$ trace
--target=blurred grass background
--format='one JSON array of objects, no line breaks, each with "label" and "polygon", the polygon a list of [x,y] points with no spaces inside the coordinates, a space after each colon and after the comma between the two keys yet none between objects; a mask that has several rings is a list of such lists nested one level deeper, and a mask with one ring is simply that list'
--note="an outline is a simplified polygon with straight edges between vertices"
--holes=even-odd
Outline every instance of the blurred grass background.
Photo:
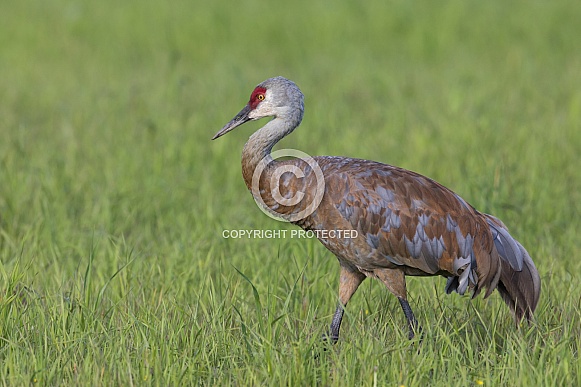
[{"label": "blurred grass background", "polygon": [[[581,3],[573,1],[458,1],[436,2],[380,1],[260,2],[139,1],[113,2],[5,0],[0,6],[0,380],[4,385],[41,384],[186,384],[461,385],[581,385],[580,334],[581,156]],[[306,114],[302,126],[280,145],[316,155],[346,155],[394,164],[428,175],[456,191],[477,208],[500,217],[530,252],[544,280],[536,324],[517,330],[499,296],[477,300],[443,295],[443,278],[409,279],[411,303],[426,332],[422,343],[408,342],[398,302],[379,284],[367,280],[348,307],[342,341],[331,351],[322,352],[320,341],[336,304],[338,264],[314,239],[239,240],[222,238],[223,229],[292,229],[265,216],[255,205],[240,176],[240,151],[249,134],[265,122],[252,123],[213,143],[208,139],[245,104],[254,85],[276,74],[295,80],[306,96]]]}]

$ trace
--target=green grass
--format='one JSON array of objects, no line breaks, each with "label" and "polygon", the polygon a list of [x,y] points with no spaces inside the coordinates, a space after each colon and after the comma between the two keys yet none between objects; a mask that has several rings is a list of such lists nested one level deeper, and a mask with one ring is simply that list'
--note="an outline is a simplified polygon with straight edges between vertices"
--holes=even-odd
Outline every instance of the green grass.
[{"label": "green grass", "polygon": [[[0,385],[177,385],[181,384],[240,385],[476,385],[581,385],[581,280],[581,39],[581,3],[572,1],[461,1],[413,3],[408,1],[238,2],[145,1],[97,2],[6,0],[0,6]],[[255,84],[275,74],[294,79],[306,94],[306,114],[302,127],[280,145],[316,155],[344,155],[373,159],[419,171],[453,189],[479,209],[499,216],[530,252],[542,276],[542,293],[534,325],[515,328],[509,312],[496,293],[487,300],[443,294],[444,278],[409,278],[410,302],[424,328],[424,342],[408,341],[404,318],[397,302],[379,282],[366,281],[348,306],[339,344],[324,352],[320,337],[329,324],[337,300],[338,270],[337,260],[315,240],[281,239],[246,240],[221,238],[223,229],[292,229],[258,211],[240,175],[240,151],[249,134],[263,123],[252,123],[213,143],[208,139],[242,107]]]}]

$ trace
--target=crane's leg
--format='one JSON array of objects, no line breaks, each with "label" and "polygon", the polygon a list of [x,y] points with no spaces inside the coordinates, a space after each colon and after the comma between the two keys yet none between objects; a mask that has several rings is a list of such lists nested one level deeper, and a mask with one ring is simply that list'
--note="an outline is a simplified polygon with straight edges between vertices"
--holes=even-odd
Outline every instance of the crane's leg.
[{"label": "crane's leg", "polygon": [[407,299],[398,297],[398,299],[405,315],[408,323],[408,327],[409,331],[408,337],[410,340],[414,338],[415,332],[421,330],[418,323],[408,302]]},{"label": "crane's leg", "polygon": [[420,330],[419,325],[407,300],[407,295],[405,279],[405,275],[403,271],[395,269],[375,269],[374,273],[384,284],[392,294],[394,294],[398,299],[406,318],[409,330],[409,339],[414,338],[416,332]]},{"label": "crane's leg", "polygon": [[337,342],[344,312],[344,309],[350,299],[366,276],[356,269],[352,269],[347,267],[341,266],[339,292],[339,304],[334,314],[328,335],[325,338],[325,340],[330,340],[333,344]]}]

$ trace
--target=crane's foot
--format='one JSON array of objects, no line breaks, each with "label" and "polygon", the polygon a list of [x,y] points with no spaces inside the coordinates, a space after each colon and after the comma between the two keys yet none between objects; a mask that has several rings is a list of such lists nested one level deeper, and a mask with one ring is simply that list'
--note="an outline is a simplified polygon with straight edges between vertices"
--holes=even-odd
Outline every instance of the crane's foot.
[{"label": "crane's foot", "polygon": [[[322,346],[322,352],[324,353],[330,350],[332,346],[337,343],[338,339],[338,335],[334,335],[330,332],[326,332],[321,335]],[[314,355],[314,359],[317,360],[319,359],[321,354],[319,351],[315,351]]]},{"label": "crane's foot", "polygon": [[423,339],[424,335],[421,326],[418,325],[414,327],[410,326],[409,327],[408,339],[411,340],[419,336],[420,341]]},{"label": "crane's foot", "polygon": [[337,343],[339,338],[339,336],[329,332],[322,334],[321,338],[324,343],[332,344],[333,345]]}]

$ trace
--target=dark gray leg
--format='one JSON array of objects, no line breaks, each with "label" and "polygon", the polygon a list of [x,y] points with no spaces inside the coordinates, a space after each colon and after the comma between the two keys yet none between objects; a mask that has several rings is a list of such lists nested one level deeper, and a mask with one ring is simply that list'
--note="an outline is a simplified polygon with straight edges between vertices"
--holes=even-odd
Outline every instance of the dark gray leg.
[{"label": "dark gray leg", "polygon": [[344,313],[344,309],[343,305],[339,304],[336,310],[331,323],[328,338],[333,345],[338,341],[340,329],[341,324]]},{"label": "dark gray leg", "polygon": [[407,300],[401,297],[397,297],[407,320],[409,331],[409,336],[408,334],[409,339],[413,339],[415,335],[415,332],[419,332],[420,328],[418,322],[415,317],[411,308]]}]

